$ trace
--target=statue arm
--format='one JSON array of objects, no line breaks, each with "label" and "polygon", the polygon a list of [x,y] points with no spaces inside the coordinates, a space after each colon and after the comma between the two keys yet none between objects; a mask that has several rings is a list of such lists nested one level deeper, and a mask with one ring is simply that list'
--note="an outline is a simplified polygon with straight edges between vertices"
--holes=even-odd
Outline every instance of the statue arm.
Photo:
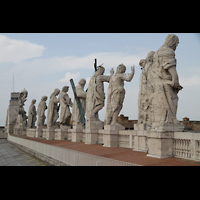
[{"label": "statue arm", "polygon": [[172,87],[180,89],[182,89],[182,86],[180,86],[179,81],[178,74],[177,73],[176,66],[172,66],[174,67],[170,67],[168,70],[169,74],[170,73],[172,77]]},{"label": "statue arm", "polygon": [[131,69],[132,70],[130,74],[128,76],[124,75],[123,76],[123,80],[128,81],[126,82],[130,82],[132,79],[134,75],[135,71],[135,66],[132,66]]},{"label": "statue arm", "polygon": [[110,81],[110,77],[112,76],[100,75],[96,78],[103,82],[109,82]]},{"label": "statue arm", "polygon": [[87,92],[85,92],[82,88],[76,87],[76,89],[77,97],[85,99],[87,94]]}]

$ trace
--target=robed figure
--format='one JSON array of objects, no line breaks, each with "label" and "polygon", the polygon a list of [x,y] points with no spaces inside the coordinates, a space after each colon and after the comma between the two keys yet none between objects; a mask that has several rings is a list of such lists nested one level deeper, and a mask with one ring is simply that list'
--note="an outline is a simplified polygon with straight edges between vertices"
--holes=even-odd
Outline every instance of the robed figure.
[{"label": "robed figure", "polygon": [[58,100],[60,104],[60,110],[61,108],[60,117],[60,124],[63,125],[70,126],[70,122],[71,116],[70,108],[68,107],[72,107],[73,104],[67,93],[68,91],[69,86],[68,88],[68,86],[64,86],[61,93],[59,95]]},{"label": "robed figure", "polygon": [[37,100],[33,99],[29,108],[28,117],[28,121],[27,128],[35,128],[35,123],[37,119],[36,115],[37,116],[36,108],[34,104],[37,102],[35,101]]},{"label": "robed figure", "polygon": [[[81,79],[78,83],[78,84],[75,89],[76,91],[77,97],[79,98],[82,108],[84,114],[85,114],[86,104],[86,96],[87,92],[84,91],[84,87],[86,83],[86,80],[85,79]],[[83,123],[82,121],[81,114],[76,101],[74,97],[74,100],[72,110],[72,116],[73,126],[81,125],[79,126],[83,127]]]},{"label": "robed figure", "polygon": [[58,110],[59,112],[58,99],[56,97],[60,92],[60,90],[59,89],[55,89],[53,93],[52,93],[50,97],[48,106],[47,121],[47,127],[51,127],[56,126],[56,122],[59,117]]},{"label": "robed figure", "polygon": [[46,96],[44,96],[42,97],[37,109],[38,116],[37,127],[42,127],[44,126],[45,118],[46,120],[45,111],[47,108],[46,101],[48,97]]}]

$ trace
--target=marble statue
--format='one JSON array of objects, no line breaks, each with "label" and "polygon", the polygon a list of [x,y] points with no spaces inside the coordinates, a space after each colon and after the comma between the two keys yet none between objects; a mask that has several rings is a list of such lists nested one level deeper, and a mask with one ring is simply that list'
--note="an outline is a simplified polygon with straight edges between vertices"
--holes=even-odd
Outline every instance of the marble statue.
[{"label": "marble statue", "polygon": [[59,112],[58,99],[55,97],[59,95],[60,91],[59,89],[55,89],[53,93],[52,93],[50,97],[48,106],[47,119],[47,129],[48,127],[52,127],[56,126],[56,122],[59,117],[59,115],[58,110]]},{"label": "marble statue", "polygon": [[73,104],[67,93],[68,91],[69,86],[65,86],[62,88],[62,92],[59,95],[58,100],[60,104],[61,111],[60,116],[60,125],[70,126],[70,121],[71,117],[70,108],[68,108],[73,106]]},{"label": "marble statue", "polygon": [[105,71],[105,68],[101,66],[100,65],[98,69],[95,73],[90,80],[87,93],[86,100],[86,120],[93,119],[94,121],[99,120],[98,112],[104,107],[105,96],[104,89],[104,82],[109,82],[110,80],[110,78],[114,73],[113,69],[110,70],[111,76],[109,76],[103,75]]},{"label": "marble statue", "polygon": [[141,66],[142,72],[140,78],[139,92],[138,99],[138,123],[141,124],[146,124],[151,125],[152,121],[152,104],[153,92],[153,88],[149,80],[150,76],[149,78],[150,73],[148,73],[151,69],[153,65],[153,57],[155,53],[156,52],[152,51],[147,54],[146,59],[144,59],[140,60],[139,65]]},{"label": "marble statue", "polygon": [[37,109],[38,119],[37,123],[37,127],[44,127],[44,123],[46,118],[45,114],[45,110],[47,109],[46,101],[48,97],[46,96],[44,96],[42,97]]},{"label": "marble statue", "polygon": [[124,81],[126,81],[130,82],[132,79],[134,75],[135,71],[135,66],[131,67],[131,72],[129,75],[125,75],[126,68],[125,65],[121,64],[117,67],[117,70],[115,74],[111,76],[108,88],[107,95],[107,103],[106,114],[104,124],[107,125],[119,125],[121,126],[117,121],[118,116],[123,106],[123,103],[125,96]]},{"label": "marble statue", "polygon": [[138,113],[138,123],[141,123],[149,125],[150,129],[154,130],[154,129],[170,131],[181,130],[183,127],[177,119],[176,117],[178,102],[178,93],[183,87],[180,85],[178,75],[176,70],[176,66],[177,62],[175,56],[175,50],[179,43],[179,38],[173,34],[169,34],[166,38],[163,46],[156,52],[150,52],[145,60],[140,60],[140,66],[142,66],[142,72],[140,82],[140,89],[138,103],[139,112]]},{"label": "marble statue", "polygon": [[[85,79],[81,79],[78,83],[78,84],[75,89],[76,89],[76,90],[77,97],[79,97],[81,105],[82,105],[83,113],[85,113],[86,105],[86,96],[87,92],[84,91],[84,87],[86,83],[86,80]],[[81,116],[76,100],[74,99],[72,110],[72,116],[73,126],[77,126],[78,125],[83,126],[82,119],[81,121]]]},{"label": "marble statue", "polygon": [[28,117],[28,121],[27,128],[35,128],[35,123],[37,119],[36,115],[37,115],[36,109],[34,103],[35,105],[36,101],[37,100],[33,99],[29,108]]},{"label": "marble statue", "polygon": [[153,100],[152,102],[154,111],[154,123],[152,129],[159,124],[162,125],[165,123],[176,124],[180,124],[176,117],[178,102],[178,93],[183,87],[179,84],[179,80],[177,72],[176,67],[177,62],[175,58],[175,50],[179,43],[179,38],[173,34],[169,34],[166,38],[163,46],[154,54],[153,61],[154,62],[153,67],[151,71],[152,78],[150,80],[152,85],[154,89]]},{"label": "marble statue", "polygon": [[22,116],[22,119],[26,125],[27,122],[28,121],[26,121],[28,117],[26,114],[26,110],[25,112],[24,107],[25,104],[24,104],[27,99],[28,93],[28,91],[24,89],[25,90],[22,90],[19,97],[19,101],[20,101],[18,114]]}]

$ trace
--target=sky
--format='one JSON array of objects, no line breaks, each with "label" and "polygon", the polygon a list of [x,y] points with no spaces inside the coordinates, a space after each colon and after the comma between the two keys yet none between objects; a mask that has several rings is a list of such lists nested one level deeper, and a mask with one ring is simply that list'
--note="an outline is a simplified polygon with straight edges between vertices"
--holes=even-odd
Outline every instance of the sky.
[{"label": "sky", "polygon": [[[125,82],[126,95],[121,113],[133,120],[138,119],[138,104],[139,80],[141,72],[139,64],[140,59],[144,59],[149,51],[157,51],[164,43],[166,36],[171,33],[0,33],[0,90],[1,94],[0,103],[0,126],[4,126],[6,121],[6,115],[11,92],[20,92],[25,88],[28,92],[28,97],[24,107],[27,113],[32,100],[36,98],[36,110],[42,96],[48,96],[47,105],[51,94],[56,88],[62,90],[62,86],[70,86],[68,93],[73,102],[74,97],[69,80],[73,78],[76,86],[81,78],[85,78],[87,82],[84,90],[86,90],[90,79],[94,73],[94,60],[96,57],[98,66],[104,62],[105,74],[109,76],[112,67],[116,71],[117,66],[122,63],[127,67],[126,73],[131,73],[131,66],[135,65],[135,74],[131,82]],[[199,103],[200,99],[200,65],[199,61],[200,53],[200,34],[194,33],[173,33],[179,37],[179,45],[176,50],[177,70],[179,77],[179,81],[184,89],[178,93],[179,98],[177,115],[177,119],[181,121],[183,117],[188,117],[192,120],[196,120],[200,121],[200,107]],[[106,105],[105,99],[105,106],[99,113],[100,119],[103,121],[105,117]],[[104,83],[105,89],[105,93],[107,94],[108,83]],[[13,75],[14,77],[14,88],[13,85]]]}]

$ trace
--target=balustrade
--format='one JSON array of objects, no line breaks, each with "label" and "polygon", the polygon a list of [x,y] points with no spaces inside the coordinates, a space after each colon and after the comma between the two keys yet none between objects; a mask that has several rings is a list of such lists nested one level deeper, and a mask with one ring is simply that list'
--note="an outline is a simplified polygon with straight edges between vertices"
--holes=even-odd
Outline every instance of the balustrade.
[{"label": "balustrade", "polygon": [[191,158],[191,142],[190,140],[182,139],[175,139],[174,141],[173,150],[174,156],[186,158]]}]

